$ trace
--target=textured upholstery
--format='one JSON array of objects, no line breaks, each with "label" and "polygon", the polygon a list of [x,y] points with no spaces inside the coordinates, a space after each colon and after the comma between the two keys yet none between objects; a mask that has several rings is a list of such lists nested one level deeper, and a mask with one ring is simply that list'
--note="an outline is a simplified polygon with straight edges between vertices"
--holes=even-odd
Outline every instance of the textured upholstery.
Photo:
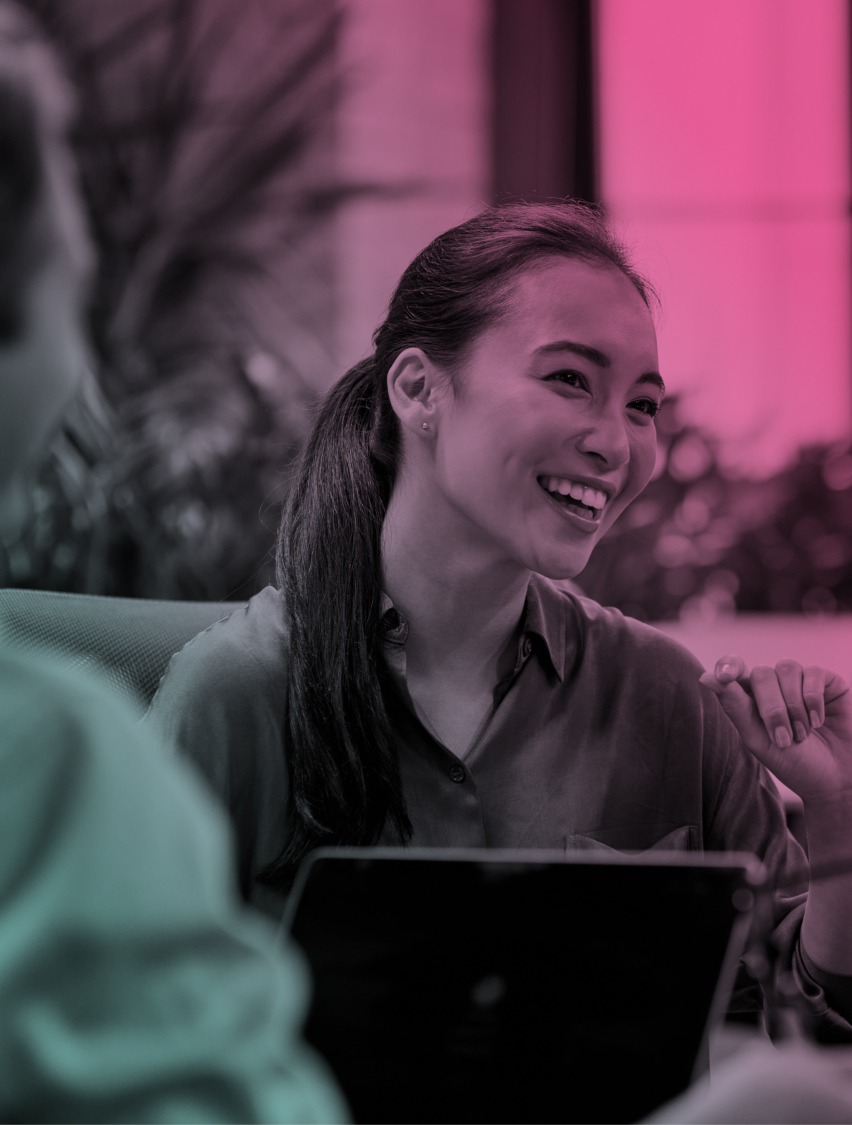
[{"label": "textured upholstery", "polygon": [[195,635],[238,608],[242,603],[179,602],[116,598],[7,588],[0,590],[0,643],[3,647],[32,652],[47,651],[61,656],[77,669],[98,668],[113,685],[136,695],[145,706],[153,696],[170,657]]}]

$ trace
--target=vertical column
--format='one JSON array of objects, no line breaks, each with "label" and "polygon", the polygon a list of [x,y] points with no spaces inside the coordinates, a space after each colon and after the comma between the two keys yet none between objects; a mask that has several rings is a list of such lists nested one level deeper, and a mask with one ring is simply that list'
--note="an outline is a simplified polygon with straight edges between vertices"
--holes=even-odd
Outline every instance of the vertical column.
[{"label": "vertical column", "polygon": [[344,184],[365,184],[369,190],[343,207],[337,225],[337,325],[335,354],[339,373],[369,351],[371,333],[379,322],[398,277],[415,254],[442,231],[474,215],[488,200],[490,173],[489,3],[485,0],[348,0],[345,6],[341,43],[342,98],[338,118],[339,175]]},{"label": "vertical column", "polygon": [[760,474],[778,468],[800,444],[847,437],[852,423],[852,366],[850,352],[850,122],[848,14],[846,0],[640,0],[598,0],[597,45],[601,195],[661,290],[663,306],[659,329],[662,369],[668,385],[682,395],[685,413],[723,438],[723,457],[735,468]]},{"label": "vertical column", "polygon": [[493,117],[494,165],[494,196],[497,202],[515,199],[558,199],[571,196],[592,201],[596,198],[591,61],[591,0],[493,0],[492,58],[494,98]]}]

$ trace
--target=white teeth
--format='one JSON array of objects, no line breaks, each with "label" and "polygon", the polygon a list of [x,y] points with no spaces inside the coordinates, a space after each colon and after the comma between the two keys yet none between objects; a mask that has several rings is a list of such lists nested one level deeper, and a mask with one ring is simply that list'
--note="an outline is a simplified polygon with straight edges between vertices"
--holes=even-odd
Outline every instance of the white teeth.
[{"label": "white teeth", "polygon": [[578,482],[574,482],[569,479],[551,476],[546,478],[542,478],[542,482],[549,492],[571,497],[589,507],[599,510],[605,506],[607,497],[605,492],[585,486]]}]

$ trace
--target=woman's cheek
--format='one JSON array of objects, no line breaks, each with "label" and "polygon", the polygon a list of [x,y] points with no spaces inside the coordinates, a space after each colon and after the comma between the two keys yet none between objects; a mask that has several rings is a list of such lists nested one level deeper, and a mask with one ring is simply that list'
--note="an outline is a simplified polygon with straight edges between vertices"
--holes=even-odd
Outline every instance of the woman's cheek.
[{"label": "woman's cheek", "polygon": [[645,433],[637,444],[636,455],[636,484],[633,497],[637,496],[648,484],[655,469],[657,449],[656,426],[652,425],[645,427]]},{"label": "woman's cheek", "polygon": [[631,444],[630,473],[626,486],[611,512],[609,518],[604,520],[604,530],[608,529],[628,506],[644,489],[651,479],[656,462],[656,427],[648,427],[650,433],[638,435]]}]

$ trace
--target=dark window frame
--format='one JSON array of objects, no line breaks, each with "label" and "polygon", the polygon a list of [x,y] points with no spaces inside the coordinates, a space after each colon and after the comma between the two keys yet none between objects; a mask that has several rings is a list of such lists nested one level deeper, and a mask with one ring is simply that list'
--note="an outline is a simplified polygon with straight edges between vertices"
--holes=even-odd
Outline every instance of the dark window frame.
[{"label": "dark window frame", "polygon": [[521,199],[541,201],[572,197],[597,203],[598,179],[595,137],[594,26],[594,0],[492,0],[492,197],[497,204]]}]

